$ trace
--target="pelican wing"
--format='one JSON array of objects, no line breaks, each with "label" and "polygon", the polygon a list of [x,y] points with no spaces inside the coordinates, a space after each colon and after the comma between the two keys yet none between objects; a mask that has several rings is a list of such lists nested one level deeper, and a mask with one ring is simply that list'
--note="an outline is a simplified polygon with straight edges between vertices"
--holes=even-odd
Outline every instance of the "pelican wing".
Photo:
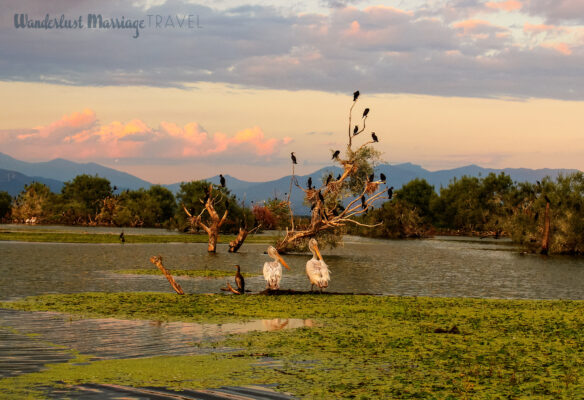
[{"label": "pelican wing", "polygon": [[325,288],[328,287],[328,283],[330,280],[330,272],[326,263],[323,261],[313,258],[307,262],[306,267],[306,271],[308,276],[311,283],[321,288]]}]

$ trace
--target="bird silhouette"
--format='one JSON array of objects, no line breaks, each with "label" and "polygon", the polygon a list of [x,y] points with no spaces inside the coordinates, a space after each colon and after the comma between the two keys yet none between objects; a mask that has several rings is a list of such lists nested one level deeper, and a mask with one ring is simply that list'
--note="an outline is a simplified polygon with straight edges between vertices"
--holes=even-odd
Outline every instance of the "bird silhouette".
[{"label": "bird silhouette", "polygon": [[333,159],[339,158],[338,157],[340,153],[340,152],[341,151],[337,150],[333,153],[332,158]]},{"label": "bird silhouette", "polygon": [[341,179],[341,174],[338,174],[337,178],[336,179],[337,181]]},{"label": "bird silhouette", "polygon": [[125,239],[124,232],[122,231],[119,236],[121,243],[125,243]]},{"label": "bird silhouette", "polygon": [[297,160],[294,154],[294,152],[291,152],[291,159],[293,164],[297,164]]},{"label": "bird silhouette", "polygon": [[364,112],[363,113],[363,118],[367,117],[368,114],[370,109],[369,108],[365,108]]},{"label": "bird silhouette", "polygon": [[358,125],[355,125],[353,132],[353,135],[356,135],[358,133],[359,129]]},{"label": "bird silhouette", "polygon": [[326,181],[326,185],[328,185],[332,179],[332,177],[333,179],[332,174],[329,174]]},{"label": "bird silhouette", "polygon": [[321,192],[319,191],[318,190],[318,195],[319,199],[323,204],[324,202],[325,201],[323,196]]},{"label": "bird silhouette", "polygon": [[389,188],[387,192],[388,196],[389,199],[391,200],[393,196],[393,186]]},{"label": "bird silhouette", "polygon": [[361,196],[361,201],[362,209],[366,209],[366,200],[364,195]]},{"label": "bird silhouette", "polygon": [[375,135],[375,131],[374,133],[373,131],[371,135],[374,142],[378,142],[378,138],[376,134]]},{"label": "bird silhouette", "polygon": [[385,174],[381,173],[380,174],[380,180],[384,183],[386,183],[386,178]]},{"label": "bird silhouette", "polygon": [[356,101],[358,98],[360,94],[359,90],[358,90],[353,93],[354,97],[353,101]]},{"label": "bird silhouette", "polygon": [[312,189],[312,178],[310,177],[309,176],[307,184],[308,188],[308,189]]},{"label": "bird silhouette", "polygon": [[220,176],[220,183],[222,187],[225,187],[226,185],[226,181],[223,175],[222,174],[218,175]]},{"label": "bird silhouette", "polygon": [[369,174],[368,180],[369,182],[373,182],[374,178],[374,174],[373,172],[370,176]]}]

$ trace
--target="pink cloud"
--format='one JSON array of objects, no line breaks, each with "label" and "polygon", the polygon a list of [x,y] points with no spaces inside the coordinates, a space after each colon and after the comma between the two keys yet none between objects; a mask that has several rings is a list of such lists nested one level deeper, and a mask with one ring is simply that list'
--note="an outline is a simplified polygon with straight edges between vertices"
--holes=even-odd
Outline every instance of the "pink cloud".
[{"label": "pink cloud", "polygon": [[99,124],[94,111],[87,109],[80,112],[73,113],[45,126],[40,126],[30,130],[15,130],[16,135],[0,135],[0,145],[25,158],[44,156],[78,159],[91,158],[138,158],[142,157],[169,158],[207,157],[212,155],[247,154],[259,157],[269,157],[279,152],[279,146],[288,144],[293,140],[288,137],[283,139],[267,138],[261,128],[256,126],[238,131],[233,135],[217,132],[211,135],[195,122],[188,123],[182,127],[172,122],[162,121],[158,128],[153,128],[140,119],[134,119],[126,122],[116,121],[105,124]]},{"label": "pink cloud", "polygon": [[538,33],[554,31],[560,28],[554,25],[537,24],[533,24],[525,23],[524,26],[523,31],[527,33]]},{"label": "pink cloud", "polygon": [[523,5],[520,1],[514,0],[507,0],[509,1],[489,2],[485,4],[487,8],[488,8],[507,11],[513,11],[521,9]]},{"label": "pink cloud", "polygon": [[567,56],[568,56],[572,54],[572,50],[568,44],[561,42],[547,42],[540,45],[545,48],[549,48]]}]

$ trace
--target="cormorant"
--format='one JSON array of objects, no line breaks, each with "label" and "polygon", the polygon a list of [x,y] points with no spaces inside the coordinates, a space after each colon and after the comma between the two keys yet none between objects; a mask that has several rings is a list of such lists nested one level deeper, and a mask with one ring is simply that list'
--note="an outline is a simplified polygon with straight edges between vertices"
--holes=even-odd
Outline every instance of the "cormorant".
[{"label": "cormorant", "polygon": [[358,98],[360,94],[359,90],[358,90],[353,93],[354,97],[353,101],[356,101]]},{"label": "cormorant", "polygon": [[307,186],[308,184],[308,189],[312,189],[312,179],[310,176],[308,179]]},{"label": "cormorant", "polygon": [[381,173],[380,174],[380,180],[384,183],[386,183],[386,178],[385,174]]},{"label": "cormorant", "polygon": [[340,153],[340,152],[341,151],[337,150],[333,153],[332,158],[333,159],[339,158],[338,157]]},{"label": "cormorant", "polygon": [[321,192],[319,191],[318,190],[318,195],[319,199],[323,204],[324,202],[324,198]]},{"label": "cormorant", "polygon": [[365,108],[364,112],[363,113],[363,118],[364,118],[368,115],[369,111],[369,108]]},{"label": "cormorant", "polygon": [[373,131],[371,135],[374,142],[378,142],[378,138],[376,134],[375,135],[375,131],[374,133]]},{"label": "cormorant", "polygon": [[242,294],[246,293],[245,292],[245,283],[244,278],[240,272],[240,267],[239,265],[235,265],[235,268],[237,268],[237,271],[235,275],[235,280],[237,287],[238,291]]},{"label": "cormorant", "polygon": [[355,125],[353,132],[353,135],[356,135],[358,133],[359,129],[358,125]]},{"label": "cormorant", "polygon": [[332,174],[329,174],[326,181],[326,185],[328,185],[332,179]]},{"label": "cormorant", "polygon": [[124,232],[122,231],[119,236],[119,238],[121,242],[121,243],[125,243],[125,239]]},{"label": "cormorant", "polygon": [[297,160],[294,154],[294,152],[291,152],[291,159],[293,164],[297,164]]},{"label": "cormorant", "polygon": [[366,202],[365,197],[363,194],[361,197],[361,201],[362,209],[366,209]]},{"label": "cormorant", "polygon": [[389,199],[391,200],[393,196],[393,186],[389,188],[387,192],[388,196]]},{"label": "cormorant", "polygon": [[222,174],[218,175],[220,176],[220,183],[222,187],[225,187],[226,183],[226,181]]},{"label": "cormorant", "polygon": [[369,182],[373,182],[374,180],[374,173],[373,173],[369,176],[368,180]]},{"label": "cormorant", "polygon": [[341,174],[338,174],[337,178],[336,179],[337,181],[341,179]]},{"label": "cormorant", "polygon": [[113,191],[117,191],[118,189],[116,185],[115,186],[114,184]]}]

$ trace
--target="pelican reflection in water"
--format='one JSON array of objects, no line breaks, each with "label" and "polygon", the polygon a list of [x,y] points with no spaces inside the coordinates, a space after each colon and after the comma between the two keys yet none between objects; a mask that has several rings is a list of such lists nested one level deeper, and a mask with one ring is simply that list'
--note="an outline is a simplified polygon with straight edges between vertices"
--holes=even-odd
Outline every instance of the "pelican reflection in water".
[{"label": "pelican reflection in water", "polygon": [[282,275],[282,265],[284,265],[287,269],[291,269],[289,267],[279,254],[277,250],[273,246],[269,246],[267,251],[268,255],[274,260],[270,261],[264,263],[263,274],[267,284],[267,288],[271,290],[278,290],[280,282]]},{"label": "pelican reflection in water", "polygon": [[309,248],[312,253],[313,257],[306,264],[306,272],[311,283],[311,292],[316,284],[322,293],[322,289],[327,288],[330,280],[330,272],[327,265],[324,261],[322,257],[318,248],[318,243],[313,237],[309,242]]}]

